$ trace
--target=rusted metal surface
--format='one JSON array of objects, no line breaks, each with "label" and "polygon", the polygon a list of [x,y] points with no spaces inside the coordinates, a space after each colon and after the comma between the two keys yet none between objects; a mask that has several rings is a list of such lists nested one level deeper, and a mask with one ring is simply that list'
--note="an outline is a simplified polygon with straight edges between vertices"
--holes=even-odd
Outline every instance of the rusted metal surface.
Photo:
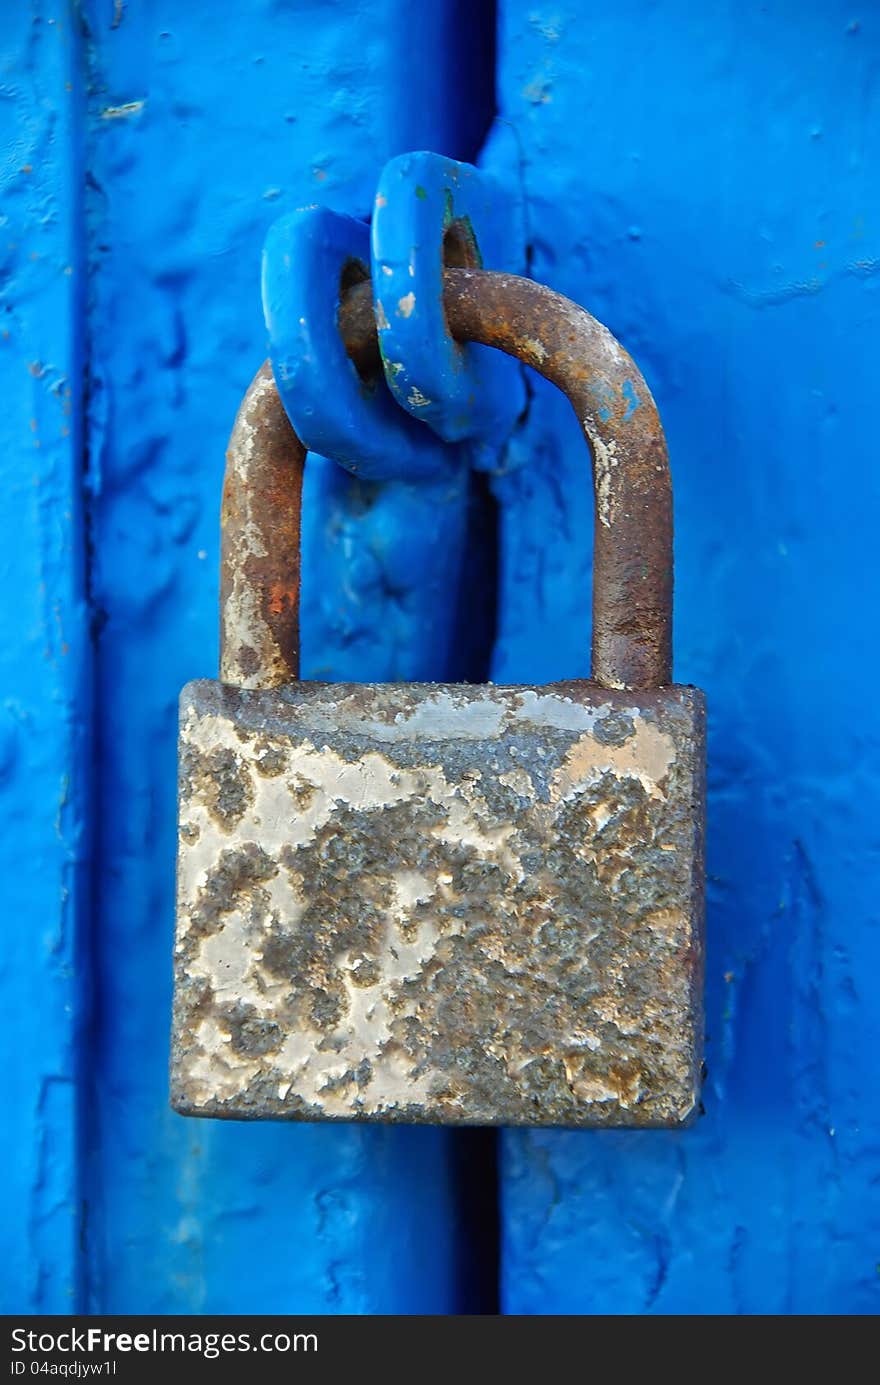
[{"label": "rusted metal surface", "polygon": [[430,685],[295,685],[272,692],[247,692],[208,682],[189,685],[182,698],[179,897],[173,1100],[184,1113],[234,1117],[569,1125],[674,1125],[686,1120],[697,1104],[701,1042],[702,926],[703,714],[701,693],[680,687],[634,696],[578,682],[535,689]]},{"label": "rusted metal surface", "polygon": [[[514,355],[557,385],[569,398],[592,453],[595,508],[593,591],[592,680],[611,688],[649,688],[671,683],[672,543],[671,483],[665,439],[656,406],[637,366],[608,330],[581,307],[544,286],[519,277],[471,269],[448,269],[444,276],[444,305],[451,332],[461,341],[477,341]],[[378,356],[369,283],[353,287],[340,306],[339,324],[351,358],[365,375],[377,368]]]},{"label": "rusted metal surface", "polygon": [[245,688],[269,688],[283,685],[299,677],[300,518],[301,492],[305,452],[284,412],[267,361],[256,374],[238,412],[228,446],[221,516],[221,585],[220,680]]},{"label": "rusted metal surface", "polygon": [[[405,684],[375,686],[299,684],[298,672],[299,510],[304,455],[264,365],[247,394],[230,441],[224,499],[221,683],[194,683],[183,694],[181,710],[180,827],[173,1089],[176,1108],[189,1114],[237,1117],[563,1125],[676,1125],[687,1121],[697,1105],[701,1048],[704,748],[703,695],[671,684],[671,510],[667,457],[656,409],[639,372],[606,329],[575,305],[530,281],[458,268],[445,273],[444,305],[455,337],[500,347],[533,366],[568,393],[592,450],[596,516],[592,679],[536,689]],[[379,367],[369,283],[349,290],[338,315],[347,350],[365,378]]]},{"label": "rusted metal surface", "polygon": [[[639,689],[671,684],[672,542],[671,486],[666,445],[656,406],[636,365],[607,329],[582,308],[545,287],[522,278],[469,269],[449,269],[444,274],[444,303],[452,332],[458,339],[482,342],[516,356],[557,385],[569,397],[592,452],[595,514],[591,678],[603,687]],[[225,487],[221,598],[223,609],[221,678],[241,687],[278,686],[298,675],[299,508],[304,452],[277,398],[267,364],[256,375],[237,418],[230,443]],[[365,378],[381,369],[369,281],[351,287],[340,307],[339,322],[348,353]]]}]

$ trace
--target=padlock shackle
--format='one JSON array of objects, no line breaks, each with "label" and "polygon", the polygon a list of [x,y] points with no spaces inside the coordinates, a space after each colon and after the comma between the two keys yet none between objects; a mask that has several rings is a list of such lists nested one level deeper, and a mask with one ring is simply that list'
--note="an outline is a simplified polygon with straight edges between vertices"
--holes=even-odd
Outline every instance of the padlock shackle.
[{"label": "padlock shackle", "polygon": [[276,388],[270,363],[266,361],[257,372],[239,408],[228,444],[221,511],[220,681],[244,688],[272,688],[296,681],[299,675],[300,530],[302,483],[306,452],[288,420]]},{"label": "padlock shackle", "polygon": [[[449,269],[444,272],[444,305],[451,332],[459,341],[474,341],[500,349],[531,366],[567,394],[587,440],[592,457],[595,517],[591,680],[603,687],[634,689],[657,687],[671,683],[672,575],[672,500],[666,443],[656,406],[638,368],[610,332],[584,309],[542,285],[520,277],[470,269]],[[229,444],[224,492],[221,567],[221,680],[243,687],[276,687],[298,678],[299,527],[304,450],[285,415],[267,363],[258,372],[240,408]],[[369,281],[353,286],[340,306],[339,325],[349,354],[363,373],[375,368],[379,358]]]}]

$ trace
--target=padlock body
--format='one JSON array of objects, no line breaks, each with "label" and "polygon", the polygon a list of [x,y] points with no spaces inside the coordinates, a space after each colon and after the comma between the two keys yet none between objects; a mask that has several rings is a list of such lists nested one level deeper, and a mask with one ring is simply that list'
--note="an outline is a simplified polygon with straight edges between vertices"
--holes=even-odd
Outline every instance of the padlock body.
[{"label": "padlock body", "polygon": [[630,694],[579,681],[533,688],[426,684],[365,685],[300,683],[279,691],[244,691],[205,680],[188,685],[181,698],[178,905],[172,1086],[175,1108],[188,1115],[467,1124],[590,1126],[672,1126],[686,1123],[698,1107],[702,1041],[704,766],[704,697],[689,686]]}]

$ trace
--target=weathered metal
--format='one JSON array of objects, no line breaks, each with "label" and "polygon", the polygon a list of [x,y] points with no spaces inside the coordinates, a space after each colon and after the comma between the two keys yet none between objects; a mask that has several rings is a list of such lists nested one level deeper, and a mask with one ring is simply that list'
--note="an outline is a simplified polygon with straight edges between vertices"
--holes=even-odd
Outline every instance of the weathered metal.
[{"label": "weathered metal", "polygon": [[259,694],[205,682],[190,685],[181,704],[180,853],[174,1100],[188,1114],[502,1124],[675,1124],[691,1114],[697,1101],[700,1040],[703,734],[700,693],[674,688],[635,697],[577,682],[534,689],[445,685],[298,684]]},{"label": "weathered metal", "polygon": [[[659,687],[671,682],[672,570],[671,486],[665,440],[656,406],[636,365],[607,329],[577,304],[530,280],[478,270],[450,269],[444,273],[444,302],[451,329],[458,339],[480,341],[518,357],[561,388],[571,400],[592,454],[596,521],[593,568],[592,679],[603,686],[621,688]],[[264,364],[246,395],[230,440],[224,508],[221,600],[224,613],[224,680],[243,686],[274,686],[297,675],[293,646],[285,650],[277,638],[295,639],[297,623],[299,508],[304,452],[274,394],[270,368]],[[339,327],[350,357],[366,377],[380,367],[369,280],[351,287],[339,307]],[[267,448],[263,482],[252,471],[263,446]],[[233,503],[254,522],[230,523]],[[253,581],[260,598],[255,603],[247,594]],[[236,590],[246,594],[243,601],[228,599]],[[265,661],[253,657],[263,648],[269,652]]]},{"label": "weathered metal", "polygon": [[[654,404],[634,365],[606,330],[575,305],[527,281],[467,270],[448,270],[444,301],[454,334],[511,350],[567,390],[593,448],[596,498],[593,679],[537,688],[417,684],[297,684],[295,604],[301,446],[280,420],[265,367],[258,375],[233,429],[224,512],[222,683],[190,684],[181,703],[180,837],[173,1099],[187,1114],[460,1123],[675,1126],[697,1109],[701,1048],[704,738],[702,694],[670,684],[671,523],[665,446]],[[339,311],[348,351],[365,372],[374,364],[375,334],[365,328],[366,288],[357,285]],[[265,450],[269,485],[257,477]]]},{"label": "weathered metal", "polygon": [[287,419],[267,361],[255,375],[237,414],[228,446],[221,513],[220,629],[220,680],[245,689],[281,686],[299,677],[300,512],[305,450]]},{"label": "weathered metal", "polygon": [[[542,285],[520,277],[458,267],[444,272],[444,306],[452,334],[461,341],[477,341],[510,353],[556,384],[568,396],[592,453],[595,506],[593,589],[592,679],[604,686],[635,688],[663,686],[671,681],[672,587],[672,499],[666,442],[656,406],[637,365],[609,331],[584,309]],[[340,305],[339,326],[351,358],[365,374],[374,370],[378,361],[369,283],[353,286]]]}]

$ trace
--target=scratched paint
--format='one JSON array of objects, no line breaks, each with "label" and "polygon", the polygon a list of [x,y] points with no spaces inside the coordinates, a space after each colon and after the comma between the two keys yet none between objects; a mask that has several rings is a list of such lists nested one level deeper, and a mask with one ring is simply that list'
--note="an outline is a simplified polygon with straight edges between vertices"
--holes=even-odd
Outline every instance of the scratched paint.
[{"label": "scratched paint", "polygon": [[[879,593],[873,551],[880,495],[868,401],[874,397],[880,305],[880,192],[876,177],[880,123],[880,24],[873,7],[785,0],[750,7],[627,0],[612,6],[504,0],[499,45],[499,128],[487,162],[523,179],[534,276],[585,302],[643,366],[667,429],[676,503],[676,679],[704,687],[709,710],[708,977],[706,1117],[684,1134],[510,1134],[503,1145],[503,1302],[508,1312],[870,1313],[880,1308],[876,1064],[880,1027],[876,891],[880,761],[869,692],[878,661],[871,633]],[[502,614],[494,676],[501,681],[579,675],[589,610],[589,503],[576,427],[558,400],[538,385],[520,446],[531,461],[504,484]]]}]

